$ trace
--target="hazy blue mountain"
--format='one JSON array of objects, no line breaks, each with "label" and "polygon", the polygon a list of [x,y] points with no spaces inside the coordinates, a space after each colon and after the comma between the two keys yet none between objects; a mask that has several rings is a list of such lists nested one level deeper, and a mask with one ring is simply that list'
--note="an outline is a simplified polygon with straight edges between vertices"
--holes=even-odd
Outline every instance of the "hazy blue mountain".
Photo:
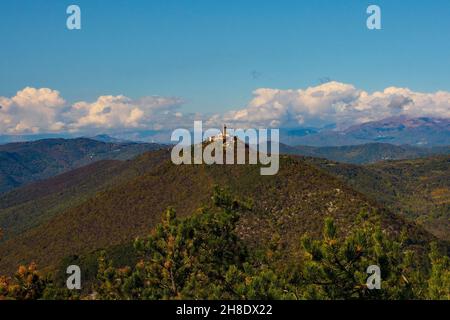
[{"label": "hazy blue mountain", "polygon": [[0,145],[0,193],[5,192],[25,184],[39,180],[48,178],[79,167],[101,160],[127,160],[147,151],[156,150],[167,147],[159,144],[135,143],[108,143],[85,138],[78,138],[76,139],[47,139],[29,142],[22,142]]},{"label": "hazy blue mountain", "polygon": [[339,146],[365,144],[375,142],[383,142],[398,145],[426,146],[430,147],[437,146],[445,146],[450,145],[450,119],[445,119],[424,117],[418,118],[395,117],[373,122],[369,122],[353,126],[341,131],[337,130],[321,130],[316,133],[309,134],[301,136],[285,134],[281,134],[281,141],[290,145],[329,146]]},{"label": "hazy blue mountain", "polygon": [[100,134],[91,137],[87,137],[90,139],[102,142],[111,143],[116,143],[120,144],[125,143],[130,143],[134,141],[116,138],[106,134]]},{"label": "hazy blue mountain", "polygon": [[27,142],[40,140],[47,139],[64,139],[75,138],[73,135],[64,133],[50,133],[46,134],[41,134],[19,135],[0,135],[0,145],[3,144],[22,142]]},{"label": "hazy blue mountain", "polygon": [[389,160],[395,160],[414,159],[427,156],[440,154],[445,155],[450,154],[450,146],[434,147],[421,147],[406,145],[399,146],[386,143],[369,143],[369,144],[333,147],[293,146],[282,144],[280,146],[280,153],[285,154],[292,154],[312,157],[323,158],[330,160],[347,163],[360,164],[366,164]]}]

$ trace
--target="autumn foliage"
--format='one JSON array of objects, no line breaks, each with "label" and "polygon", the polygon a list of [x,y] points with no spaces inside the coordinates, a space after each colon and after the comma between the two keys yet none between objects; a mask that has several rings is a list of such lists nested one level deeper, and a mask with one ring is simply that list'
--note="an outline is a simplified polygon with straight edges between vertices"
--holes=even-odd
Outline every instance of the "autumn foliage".
[{"label": "autumn foliage", "polygon": [[[432,244],[428,255],[415,251],[409,244],[405,233],[394,239],[380,227],[379,221],[370,219],[368,213],[363,210],[351,230],[342,235],[332,218],[326,219],[321,237],[303,236],[299,241],[298,252],[294,252],[295,259],[288,259],[281,250],[283,246],[281,235],[275,234],[265,250],[252,250],[239,236],[236,230],[241,214],[252,209],[252,201],[238,200],[222,189],[216,187],[210,206],[204,207],[185,218],[178,218],[172,208],[166,210],[159,225],[146,237],[137,239],[134,244],[138,259],[132,266],[116,267],[106,254],[102,254],[98,262],[97,278],[81,292],[74,294],[62,288],[56,288],[54,283],[39,273],[35,264],[20,267],[13,277],[0,277],[0,299],[90,299],[113,300],[150,299],[351,299],[450,299],[450,265],[448,257],[441,254],[437,244]],[[382,290],[369,290],[366,283],[368,275],[365,271],[369,265],[378,265],[382,271]]]}]

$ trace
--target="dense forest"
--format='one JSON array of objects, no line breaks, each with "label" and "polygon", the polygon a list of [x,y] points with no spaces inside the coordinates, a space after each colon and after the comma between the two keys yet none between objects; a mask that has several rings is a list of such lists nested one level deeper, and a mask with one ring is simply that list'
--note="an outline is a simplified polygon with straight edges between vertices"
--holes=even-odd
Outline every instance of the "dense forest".
[{"label": "dense forest", "polygon": [[[266,248],[255,250],[242,240],[237,231],[238,223],[245,212],[254,210],[253,200],[236,198],[232,193],[216,186],[209,205],[200,208],[187,217],[177,217],[175,210],[170,207],[165,211],[161,221],[148,236],[137,238],[134,242],[128,265],[117,265],[106,251],[100,253],[94,267],[95,277],[88,280],[84,278],[82,291],[65,289],[65,283],[54,274],[39,271],[35,263],[20,266],[14,276],[0,276],[0,299],[16,299],[20,300],[39,299],[249,299],[450,299],[450,262],[444,248],[433,242],[424,250],[419,250],[409,242],[406,231],[395,237],[382,228],[378,216],[362,209],[350,231],[341,233],[332,217],[326,218],[321,236],[301,235],[297,240],[299,245],[294,259],[285,260],[279,235],[275,233]],[[366,268],[372,264],[381,268],[381,290],[370,290],[367,285]]]}]

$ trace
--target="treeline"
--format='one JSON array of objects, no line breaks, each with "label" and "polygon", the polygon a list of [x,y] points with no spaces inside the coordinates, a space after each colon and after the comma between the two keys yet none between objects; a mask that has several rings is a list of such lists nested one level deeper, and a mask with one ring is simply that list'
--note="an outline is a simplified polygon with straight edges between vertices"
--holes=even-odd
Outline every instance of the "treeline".
[{"label": "treeline", "polygon": [[[437,244],[431,244],[427,255],[418,259],[418,253],[410,248],[405,235],[393,240],[364,212],[360,213],[358,226],[352,230],[344,237],[340,236],[333,220],[326,219],[322,236],[319,240],[304,236],[299,240],[301,244],[297,261],[290,262],[283,254],[281,237],[274,235],[270,245],[264,250],[249,249],[236,233],[236,227],[241,215],[251,208],[251,201],[239,201],[223,190],[216,188],[210,207],[201,209],[189,217],[182,219],[177,218],[174,210],[169,209],[164,213],[162,221],[147,238],[136,240],[134,246],[139,258],[133,266],[118,268],[103,255],[98,262],[98,275],[88,293],[58,288],[49,276],[42,276],[38,271],[35,264],[20,267],[14,277],[0,276],[0,299],[240,299],[450,299],[450,264],[448,256],[440,254]],[[366,268],[371,265],[378,265],[381,270],[381,289],[368,289]]]}]

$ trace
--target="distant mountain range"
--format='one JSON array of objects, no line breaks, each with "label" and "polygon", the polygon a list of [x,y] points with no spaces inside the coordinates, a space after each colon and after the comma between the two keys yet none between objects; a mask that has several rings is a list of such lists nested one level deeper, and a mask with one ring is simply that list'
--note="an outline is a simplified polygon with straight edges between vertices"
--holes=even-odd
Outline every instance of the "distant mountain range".
[{"label": "distant mountain range", "polygon": [[[145,143],[136,143],[118,139],[105,135],[101,135],[90,138],[62,139],[47,139],[29,142],[23,142],[0,145],[0,194],[26,184],[44,179],[102,160],[128,160],[148,151],[170,148],[168,145]],[[416,147],[405,145],[400,146],[384,143],[370,143],[362,145],[335,147],[290,146],[280,143],[280,153],[323,158],[344,163],[365,164],[388,160],[413,159],[433,155],[444,154],[450,154],[450,146],[434,147]]]},{"label": "distant mountain range", "polygon": [[367,164],[382,161],[393,160],[412,159],[434,155],[445,155],[450,154],[450,146],[432,147],[418,147],[407,145],[394,145],[386,143],[368,143],[368,144],[345,146],[339,146],[335,147],[331,146],[324,147],[302,146],[289,146],[284,144],[280,144],[280,154],[290,154],[322,158],[345,163],[362,164]]},{"label": "distant mountain range", "polygon": [[76,139],[47,139],[29,142],[23,142],[0,145],[0,193],[5,192],[28,183],[48,178],[79,167],[101,160],[125,160],[130,159],[144,152],[168,147],[157,144],[121,142],[122,143],[103,142],[85,138],[78,138]]},{"label": "distant mountain range", "polygon": [[106,134],[101,134],[90,137],[85,137],[87,138],[98,141],[108,143],[122,144],[133,143],[133,141],[112,137]]},{"label": "distant mountain range", "polygon": [[[344,146],[374,143],[387,143],[398,145],[424,146],[429,147],[450,145],[450,119],[430,118],[432,117],[409,118],[401,116],[382,120],[364,123],[343,129],[337,129],[335,123],[321,128],[306,127],[302,128],[280,128],[280,142],[292,146],[300,145],[321,147],[326,146]],[[84,137],[104,142],[120,143],[133,141],[138,142],[145,142],[171,144],[170,137],[173,130],[167,129],[160,130],[147,130],[120,132],[108,134],[90,135]],[[66,133],[56,134],[14,135],[0,135],[0,144],[15,142],[35,141],[44,139],[59,138],[71,139],[79,137],[78,135]],[[193,129],[187,127],[188,131]]]},{"label": "distant mountain range", "polygon": [[327,129],[317,130],[309,129],[305,132],[304,130],[283,130],[281,133],[281,141],[289,145],[328,146],[339,146],[365,144],[376,142],[383,142],[398,145],[426,146],[429,147],[450,145],[450,119],[444,119],[424,117],[418,118],[396,117],[377,121],[364,123],[359,125],[353,126],[344,130]]}]

